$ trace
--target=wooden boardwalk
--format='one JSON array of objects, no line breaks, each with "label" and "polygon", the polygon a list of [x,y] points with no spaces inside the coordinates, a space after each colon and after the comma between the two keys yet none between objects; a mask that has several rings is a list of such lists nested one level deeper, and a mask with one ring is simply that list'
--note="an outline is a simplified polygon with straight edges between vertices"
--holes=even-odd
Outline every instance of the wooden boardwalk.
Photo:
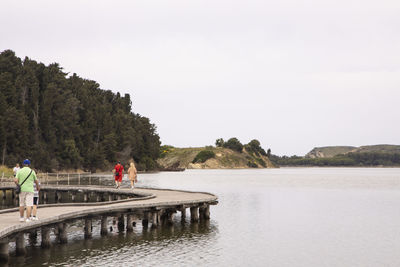
[{"label": "wooden boardwalk", "polygon": [[[217,196],[207,193],[182,191],[176,190],[168,190],[146,189],[141,188],[132,190],[140,198],[126,199],[122,201],[111,201],[96,203],[88,203],[88,205],[81,203],[69,203],[55,204],[45,207],[38,207],[38,221],[24,222],[19,222],[19,212],[14,209],[11,211],[0,214],[0,258],[8,260],[8,243],[16,239],[17,254],[24,254],[25,247],[23,234],[41,230],[42,240],[42,247],[48,247],[51,239],[47,240],[48,233],[50,228],[58,228],[61,243],[67,242],[66,231],[63,231],[67,223],[78,219],[85,220],[85,237],[91,237],[91,221],[98,218],[102,218],[101,227],[102,234],[107,234],[107,216],[118,216],[121,224],[128,231],[132,229],[132,220],[141,219],[144,227],[150,222],[152,227],[158,227],[164,223],[172,222],[173,214],[179,211],[183,220],[186,216],[186,208],[190,209],[191,222],[210,218],[209,205],[213,205],[217,203]],[[125,194],[132,192],[131,189],[111,189],[112,192]],[[74,187],[74,190],[81,192],[88,189],[88,187]],[[54,190],[58,188],[65,191],[68,187],[64,186],[50,187]],[[102,187],[96,187],[96,192],[102,192]],[[104,191],[110,191],[110,188],[103,187]]]}]

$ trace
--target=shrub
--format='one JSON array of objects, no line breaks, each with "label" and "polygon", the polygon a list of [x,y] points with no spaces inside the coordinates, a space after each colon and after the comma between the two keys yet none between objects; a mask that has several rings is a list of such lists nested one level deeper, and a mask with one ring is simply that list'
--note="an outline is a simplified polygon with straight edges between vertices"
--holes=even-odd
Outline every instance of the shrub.
[{"label": "shrub", "polygon": [[160,147],[160,151],[159,158],[164,158],[169,152],[173,151],[174,147],[172,146],[166,145],[164,145]]},{"label": "shrub", "polygon": [[252,168],[258,168],[257,164],[252,161],[248,161],[247,166],[251,167]]},{"label": "shrub", "polygon": [[209,159],[211,158],[215,158],[215,153],[213,151],[209,150],[201,150],[196,156],[192,162],[192,163],[196,163],[198,162],[203,163]]},{"label": "shrub", "polygon": [[228,141],[223,144],[223,147],[228,148],[230,149],[241,153],[243,149],[243,146],[240,141],[236,138],[230,138]]}]

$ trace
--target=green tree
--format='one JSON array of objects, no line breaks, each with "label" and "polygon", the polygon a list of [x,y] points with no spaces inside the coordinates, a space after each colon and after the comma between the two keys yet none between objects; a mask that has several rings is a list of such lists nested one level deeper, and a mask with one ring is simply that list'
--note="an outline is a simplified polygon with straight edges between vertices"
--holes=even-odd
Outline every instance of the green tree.
[{"label": "green tree", "polygon": [[243,145],[242,144],[237,138],[233,137],[234,138],[230,138],[227,142],[225,142],[223,146],[230,149],[241,153],[243,149]]},{"label": "green tree", "polygon": [[224,140],[222,138],[218,138],[215,143],[216,147],[223,147],[224,143]]},{"label": "green tree", "polygon": [[60,168],[73,168],[82,167],[89,170],[108,169],[119,154],[134,158],[138,162],[142,162],[143,169],[158,168],[155,160],[159,157],[160,141],[156,127],[149,119],[132,112],[132,101],[129,93],[122,96],[109,90],[102,90],[97,82],[81,78],[75,73],[68,77],[61,67],[56,62],[47,66],[25,57],[22,62],[11,49],[0,53],[0,152],[2,162],[11,166],[18,160],[28,157],[32,158],[35,168],[49,171]]}]

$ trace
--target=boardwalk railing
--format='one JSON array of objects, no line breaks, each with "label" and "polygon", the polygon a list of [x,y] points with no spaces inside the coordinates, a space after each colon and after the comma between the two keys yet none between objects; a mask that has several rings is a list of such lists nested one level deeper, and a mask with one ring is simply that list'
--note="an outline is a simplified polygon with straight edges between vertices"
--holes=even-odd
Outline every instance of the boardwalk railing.
[{"label": "boardwalk railing", "polygon": [[[47,185],[102,185],[102,182],[107,179],[109,180],[109,175],[104,175],[94,174],[90,172],[78,173],[46,173],[38,172],[37,176],[41,183]],[[13,177],[4,177],[4,172],[0,179],[0,183],[13,182]]]},{"label": "boardwalk railing", "polygon": [[[86,173],[38,173],[38,177],[42,184],[53,184],[60,185],[58,184],[69,185],[92,185],[92,181],[94,181],[94,179],[92,179],[94,175],[93,174],[89,172],[84,172]],[[99,181],[96,185],[100,184]]]}]

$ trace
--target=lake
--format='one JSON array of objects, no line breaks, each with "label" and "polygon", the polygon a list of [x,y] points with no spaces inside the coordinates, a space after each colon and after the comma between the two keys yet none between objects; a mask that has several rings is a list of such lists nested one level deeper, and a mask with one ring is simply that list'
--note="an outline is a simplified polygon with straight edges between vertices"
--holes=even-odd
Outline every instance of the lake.
[{"label": "lake", "polygon": [[[219,196],[219,204],[211,207],[211,220],[207,223],[192,224],[188,221],[182,224],[177,213],[173,227],[166,227],[156,230],[143,230],[139,221],[133,233],[118,234],[114,231],[108,237],[99,237],[99,225],[94,225],[94,237],[90,240],[84,240],[80,223],[72,224],[69,230],[69,243],[65,245],[54,245],[50,250],[42,250],[38,243],[30,246],[26,257],[11,257],[9,266],[215,266],[400,266],[400,168],[283,168],[278,169],[213,170],[187,170],[183,172],[165,172],[139,175],[139,186],[147,187],[180,189],[211,192]],[[124,185],[129,186],[125,176]]]}]

